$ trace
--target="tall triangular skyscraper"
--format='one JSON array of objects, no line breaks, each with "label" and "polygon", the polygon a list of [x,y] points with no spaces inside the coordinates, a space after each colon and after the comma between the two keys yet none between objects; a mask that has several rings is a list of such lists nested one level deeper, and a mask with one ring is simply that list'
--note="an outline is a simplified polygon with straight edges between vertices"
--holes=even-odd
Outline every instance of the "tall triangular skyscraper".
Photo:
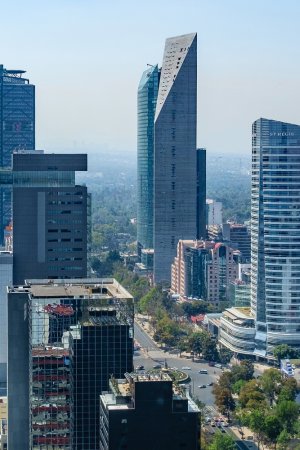
[{"label": "tall triangular skyscraper", "polygon": [[197,104],[197,37],[196,33],[166,39],[165,48],[157,101],[155,117],[154,144],[154,282],[170,281],[171,264],[176,253],[177,244],[179,239],[195,239],[197,224],[197,165],[196,142]]}]

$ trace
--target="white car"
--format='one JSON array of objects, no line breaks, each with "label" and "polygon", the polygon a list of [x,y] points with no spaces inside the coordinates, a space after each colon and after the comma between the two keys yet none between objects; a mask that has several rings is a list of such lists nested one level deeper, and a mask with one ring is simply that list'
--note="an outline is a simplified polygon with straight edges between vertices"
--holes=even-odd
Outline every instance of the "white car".
[{"label": "white car", "polygon": [[191,368],[187,366],[183,367],[182,366],[182,370],[191,370]]}]

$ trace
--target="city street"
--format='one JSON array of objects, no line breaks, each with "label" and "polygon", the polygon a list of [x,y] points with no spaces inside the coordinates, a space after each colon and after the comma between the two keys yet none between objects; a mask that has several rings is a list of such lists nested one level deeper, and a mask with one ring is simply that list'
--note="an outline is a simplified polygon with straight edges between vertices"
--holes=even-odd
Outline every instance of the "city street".
[{"label": "city street", "polygon": [[[176,367],[176,368],[184,371],[191,379],[191,383],[190,381],[192,395],[207,405],[214,405],[214,397],[212,393],[212,386],[207,386],[204,388],[199,388],[200,385],[206,385],[211,382],[215,383],[221,372],[221,370],[214,367],[210,367],[207,363],[197,362],[193,362],[191,359],[183,358],[161,350],[148,334],[141,328],[139,324],[135,323],[135,339],[141,347],[141,350],[135,352],[134,361],[134,366],[136,367],[140,365],[144,366],[145,370],[153,368],[153,365],[160,364],[164,367],[165,361],[169,367]],[[199,369],[206,369],[209,374],[200,374]],[[190,370],[183,368],[188,366]]]}]

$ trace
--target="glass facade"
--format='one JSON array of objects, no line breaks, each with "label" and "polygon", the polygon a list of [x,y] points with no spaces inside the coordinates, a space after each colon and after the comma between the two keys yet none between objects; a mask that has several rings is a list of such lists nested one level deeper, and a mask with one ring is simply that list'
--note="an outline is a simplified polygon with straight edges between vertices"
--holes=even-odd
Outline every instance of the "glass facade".
[{"label": "glass facade", "polygon": [[137,234],[138,252],[141,253],[141,249],[148,249],[153,247],[153,187],[154,165],[154,119],[159,83],[160,71],[157,65],[149,68],[143,74],[138,89],[138,140],[137,145],[138,149],[137,156],[137,190],[138,194],[137,211]]},{"label": "glass facade", "polygon": [[30,440],[29,449],[95,450],[99,448],[99,397],[102,391],[108,390],[111,375],[119,378],[123,377],[125,372],[133,370],[133,298],[117,283],[110,278],[94,284],[88,280],[82,280],[81,284],[65,284],[59,280],[54,284],[31,284],[28,288],[29,362],[29,404]]},{"label": "glass facade", "polygon": [[[28,79],[22,78],[24,71],[16,70],[7,70],[0,64],[0,164],[1,168],[11,166],[11,156],[13,151],[19,149],[26,149],[31,150],[35,148],[35,86],[30,84]],[[9,188],[0,188],[0,241],[3,241],[3,231],[5,226],[8,225],[11,219],[11,192]]]},{"label": "glass facade", "polygon": [[300,347],[300,167],[300,126],[264,119],[260,119],[253,123],[252,176],[251,235],[251,303],[252,311],[256,319],[256,354],[271,356],[273,346],[284,343]]}]

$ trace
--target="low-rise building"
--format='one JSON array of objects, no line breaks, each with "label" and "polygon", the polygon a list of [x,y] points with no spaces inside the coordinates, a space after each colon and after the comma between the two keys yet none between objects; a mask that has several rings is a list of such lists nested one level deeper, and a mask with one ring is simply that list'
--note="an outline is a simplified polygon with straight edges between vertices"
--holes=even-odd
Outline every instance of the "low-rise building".
[{"label": "low-rise building", "polygon": [[219,344],[227,348],[238,355],[254,355],[255,345],[255,334],[256,334],[254,317],[251,314],[250,308],[229,308],[224,311],[220,319],[219,338]]},{"label": "low-rise building", "polygon": [[110,392],[103,392],[100,398],[100,450],[117,450],[121,448],[133,450],[169,449],[176,450],[182,449],[199,450],[199,410],[194,402],[180,389],[174,386],[168,374],[162,372],[158,374],[146,374],[126,373],[123,380],[110,379]]}]

